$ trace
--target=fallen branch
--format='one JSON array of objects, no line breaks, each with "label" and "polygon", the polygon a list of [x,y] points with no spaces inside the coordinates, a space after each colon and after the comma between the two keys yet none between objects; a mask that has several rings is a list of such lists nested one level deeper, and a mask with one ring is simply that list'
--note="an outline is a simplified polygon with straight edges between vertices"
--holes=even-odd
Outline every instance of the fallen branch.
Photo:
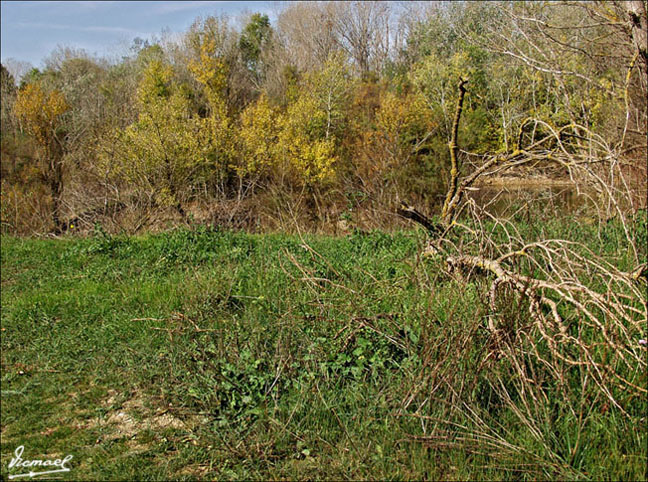
[{"label": "fallen branch", "polygon": [[431,219],[424,215],[414,208],[410,206],[405,203],[401,203],[401,204],[397,210],[397,214],[407,219],[409,219],[417,223],[422,225],[430,234],[435,235],[439,234],[443,231],[443,227],[440,224],[436,223]]}]

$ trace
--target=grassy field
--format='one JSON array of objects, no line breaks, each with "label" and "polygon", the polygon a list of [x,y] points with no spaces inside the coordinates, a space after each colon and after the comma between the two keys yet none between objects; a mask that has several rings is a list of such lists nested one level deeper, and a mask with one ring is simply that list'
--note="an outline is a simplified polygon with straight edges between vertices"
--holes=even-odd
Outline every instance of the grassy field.
[{"label": "grassy field", "polygon": [[[3,479],[18,472],[7,468],[16,447],[25,445],[25,459],[74,456],[63,479],[484,479],[645,479],[647,457],[646,398],[637,399],[629,418],[582,393],[583,411],[573,414],[562,407],[559,394],[537,408],[536,424],[522,424],[514,401],[500,399],[493,387],[497,382],[516,387],[507,359],[484,361],[491,334],[486,328],[487,307],[479,284],[456,281],[444,273],[440,262],[419,257],[425,238],[421,232],[357,233],[341,238],[233,233],[197,228],[131,238],[98,235],[87,239],[41,240],[2,237],[2,382],[1,471]],[[600,240],[587,225],[571,222],[547,227],[585,239]],[[513,321],[526,315],[512,302],[508,316]],[[610,242],[601,248],[617,254],[620,248]]]}]

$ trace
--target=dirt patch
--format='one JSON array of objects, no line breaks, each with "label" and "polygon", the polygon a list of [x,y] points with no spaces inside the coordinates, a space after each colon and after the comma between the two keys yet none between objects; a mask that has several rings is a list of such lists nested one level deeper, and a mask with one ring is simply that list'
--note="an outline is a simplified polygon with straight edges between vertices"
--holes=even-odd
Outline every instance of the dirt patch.
[{"label": "dirt patch", "polygon": [[190,465],[185,467],[179,471],[176,475],[181,476],[191,476],[195,477],[199,479],[204,479],[206,475],[211,471],[209,464],[202,464],[200,465]]},{"label": "dirt patch", "polygon": [[[159,431],[165,429],[189,429],[187,424],[164,409],[159,409],[153,412],[145,406],[143,398],[137,393],[135,396],[123,402],[119,408],[109,411],[105,417],[92,419],[90,425],[107,429],[108,433],[102,437],[103,442],[124,438],[133,438],[139,433],[145,430]],[[112,407],[117,403],[118,393],[111,390],[109,398],[103,403],[104,407]],[[139,444],[134,449],[146,448]]]}]

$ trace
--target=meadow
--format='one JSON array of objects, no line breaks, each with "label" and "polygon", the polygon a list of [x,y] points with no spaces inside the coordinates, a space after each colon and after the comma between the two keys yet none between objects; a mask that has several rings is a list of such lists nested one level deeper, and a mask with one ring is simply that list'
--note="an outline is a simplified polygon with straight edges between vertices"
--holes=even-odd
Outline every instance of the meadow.
[{"label": "meadow", "polygon": [[[494,334],[486,326],[491,312],[481,281],[451,275],[442,259],[421,255],[427,236],[418,230],[389,233],[356,231],[344,237],[276,234],[248,234],[196,226],[140,236],[114,236],[97,229],[93,236],[43,240],[2,236],[2,461],[2,479],[17,472],[6,467],[17,446],[24,445],[29,458],[74,455],[64,480],[326,479],[519,479],[639,480],[647,478],[646,396],[625,400],[625,416],[599,396],[590,383],[580,384],[579,366],[567,369],[562,388],[530,357],[523,358],[548,396],[529,408],[512,365],[517,359],[499,355]],[[557,235],[581,240],[623,269],[627,263],[614,221],[603,228],[564,217],[537,223],[515,221],[527,238]],[[524,300],[511,294],[498,316],[502,325],[521,326],[529,322]],[[634,374],[633,383],[646,385],[646,372]]]}]

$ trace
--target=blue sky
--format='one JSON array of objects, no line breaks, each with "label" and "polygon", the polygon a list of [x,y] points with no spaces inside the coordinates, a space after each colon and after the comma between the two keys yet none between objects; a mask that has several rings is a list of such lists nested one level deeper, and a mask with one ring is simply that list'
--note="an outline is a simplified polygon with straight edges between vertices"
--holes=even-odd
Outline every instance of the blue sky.
[{"label": "blue sky", "polygon": [[273,21],[275,2],[179,1],[1,1],[0,5],[1,15],[1,58],[3,63],[10,58],[29,62],[38,67],[42,66],[41,61],[59,45],[85,49],[92,54],[113,56],[125,53],[135,37],[149,38],[153,35],[159,35],[165,27],[174,32],[184,32],[198,15],[225,13],[234,19],[245,11],[267,13]]}]

